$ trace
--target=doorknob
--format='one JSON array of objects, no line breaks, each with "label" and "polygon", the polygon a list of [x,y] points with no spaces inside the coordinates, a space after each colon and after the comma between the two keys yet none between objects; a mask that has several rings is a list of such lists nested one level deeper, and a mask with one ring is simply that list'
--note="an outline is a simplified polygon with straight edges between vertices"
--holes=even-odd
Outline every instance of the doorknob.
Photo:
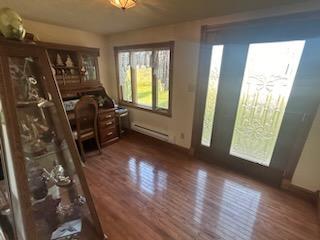
[{"label": "doorknob", "polygon": [[301,119],[301,122],[305,122],[306,118],[307,120],[308,114],[306,113],[304,113]]}]

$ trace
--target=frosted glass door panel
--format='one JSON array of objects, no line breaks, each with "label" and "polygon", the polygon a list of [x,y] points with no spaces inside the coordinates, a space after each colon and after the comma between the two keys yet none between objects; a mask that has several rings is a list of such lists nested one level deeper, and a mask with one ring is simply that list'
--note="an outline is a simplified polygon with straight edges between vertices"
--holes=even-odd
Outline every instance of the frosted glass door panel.
[{"label": "frosted glass door panel", "polygon": [[210,147],[211,143],[212,134],[214,119],[215,108],[218,89],[218,85],[220,76],[220,71],[222,59],[223,51],[223,45],[217,45],[212,47],[212,53],[210,70],[208,84],[207,92],[205,109],[204,116],[202,131],[201,144],[204,146]]},{"label": "frosted glass door panel", "polygon": [[231,155],[250,161],[258,163],[269,167],[287,104],[300,61],[304,49],[305,41],[288,41],[283,42],[262,43],[250,44],[246,64],[238,107],[233,134],[230,152]]}]

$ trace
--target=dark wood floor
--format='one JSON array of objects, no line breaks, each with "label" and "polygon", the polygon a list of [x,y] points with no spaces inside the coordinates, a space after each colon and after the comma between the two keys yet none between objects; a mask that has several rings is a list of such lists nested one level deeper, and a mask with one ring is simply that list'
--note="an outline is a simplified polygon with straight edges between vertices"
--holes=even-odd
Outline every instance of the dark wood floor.
[{"label": "dark wood floor", "polygon": [[297,239],[314,240],[320,240],[320,227],[316,215],[316,209],[309,203],[251,179],[212,165],[198,161],[168,145],[137,134],[132,134],[125,137],[118,142],[104,149],[102,155],[88,158],[85,171],[89,184],[103,228],[111,240],[143,240],[176,239],[182,240],[197,239],[226,239],[293,240]]}]

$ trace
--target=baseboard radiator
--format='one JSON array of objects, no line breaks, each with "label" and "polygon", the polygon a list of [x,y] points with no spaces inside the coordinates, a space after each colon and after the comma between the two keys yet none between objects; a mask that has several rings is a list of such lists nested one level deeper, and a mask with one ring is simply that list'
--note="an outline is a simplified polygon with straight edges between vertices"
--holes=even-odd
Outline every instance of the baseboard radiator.
[{"label": "baseboard radiator", "polygon": [[133,130],[141,133],[158,139],[167,142],[169,142],[169,138],[168,134],[162,132],[144,124],[139,123],[135,122],[132,122],[131,125],[131,129]]}]

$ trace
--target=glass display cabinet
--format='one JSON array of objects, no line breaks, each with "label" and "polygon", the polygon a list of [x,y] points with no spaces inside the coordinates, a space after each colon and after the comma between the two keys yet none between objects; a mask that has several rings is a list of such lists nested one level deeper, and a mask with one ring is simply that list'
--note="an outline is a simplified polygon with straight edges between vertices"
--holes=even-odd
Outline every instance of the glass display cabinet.
[{"label": "glass display cabinet", "polygon": [[[4,178],[4,184],[0,188],[0,239],[48,239],[52,240],[59,239],[86,239],[90,240],[105,239],[80,163],[80,158],[73,139],[66,115],[63,108],[57,85],[53,78],[46,51],[42,48],[31,43],[22,43],[14,41],[0,40],[0,60],[1,70],[0,79],[1,145],[2,152],[1,159]],[[90,77],[94,77],[94,73],[89,73]],[[86,64],[90,65],[90,59]]]},{"label": "glass display cabinet", "polygon": [[58,44],[53,43],[37,42],[37,44],[46,49],[48,53],[49,57],[49,61],[52,71],[57,82],[61,93],[64,98],[66,93],[74,93],[82,89],[97,87],[101,86],[99,73],[98,58],[100,54],[100,50],[97,48],[93,48],[77,46]]},{"label": "glass display cabinet", "polygon": [[80,60],[82,76],[83,81],[86,82],[91,81],[89,82],[99,81],[97,68],[98,64],[97,61],[97,57],[93,55],[85,54],[80,54]]}]

